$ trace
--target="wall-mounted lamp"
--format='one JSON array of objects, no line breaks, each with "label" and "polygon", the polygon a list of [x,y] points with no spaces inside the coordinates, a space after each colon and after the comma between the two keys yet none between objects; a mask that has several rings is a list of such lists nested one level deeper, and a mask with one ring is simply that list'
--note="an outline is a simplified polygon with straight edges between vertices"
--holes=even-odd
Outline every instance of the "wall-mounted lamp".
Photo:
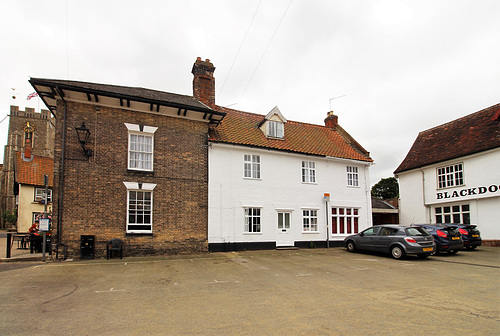
[{"label": "wall-mounted lamp", "polygon": [[90,136],[90,131],[85,125],[83,121],[81,127],[75,127],[77,134],[78,139],[83,149],[86,156],[92,156],[92,151],[91,149],[87,149],[86,150],[85,145],[88,141]]}]

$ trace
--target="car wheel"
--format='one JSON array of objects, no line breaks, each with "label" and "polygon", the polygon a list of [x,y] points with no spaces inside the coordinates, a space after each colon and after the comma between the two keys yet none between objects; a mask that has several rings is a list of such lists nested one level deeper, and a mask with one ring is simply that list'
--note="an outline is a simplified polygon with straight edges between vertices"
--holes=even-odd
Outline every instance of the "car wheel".
[{"label": "car wheel", "polygon": [[449,249],[448,254],[457,254],[458,252],[458,250],[450,250]]},{"label": "car wheel", "polygon": [[356,246],[354,242],[352,241],[348,241],[346,245],[347,251],[350,252],[356,252]]},{"label": "car wheel", "polygon": [[405,257],[405,252],[402,247],[396,245],[391,248],[391,253],[393,258],[397,259],[401,259]]},{"label": "car wheel", "polygon": [[439,254],[439,250],[437,246],[436,246],[434,250],[430,255],[435,256],[433,255],[438,255]]},{"label": "car wheel", "polygon": [[467,246],[466,249],[469,250],[473,250],[478,246]]},{"label": "car wheel", "polygon": [[430,256],[430,254],[426,253],[422,254],[418,254],[417,256],[419,257],[417,258],[424,259]]}]

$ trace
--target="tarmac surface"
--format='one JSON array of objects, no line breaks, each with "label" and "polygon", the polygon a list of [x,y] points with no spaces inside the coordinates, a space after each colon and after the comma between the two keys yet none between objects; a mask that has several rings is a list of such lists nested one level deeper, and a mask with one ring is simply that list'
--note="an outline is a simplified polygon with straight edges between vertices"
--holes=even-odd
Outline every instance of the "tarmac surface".
[{"label": "tarmac surface", "polygon": [[232,252],[192,255],[81,261],[0,263],[0,335],[279,335],[495,335],[500,331],[500,259],[500,249],[495,247],[481,247],[474,251],[462,251],[455,255],[432,256],[424,260],[410,257],[405,260],[395,260],[386,255],[363,253],[348,253],[342,248]]}]

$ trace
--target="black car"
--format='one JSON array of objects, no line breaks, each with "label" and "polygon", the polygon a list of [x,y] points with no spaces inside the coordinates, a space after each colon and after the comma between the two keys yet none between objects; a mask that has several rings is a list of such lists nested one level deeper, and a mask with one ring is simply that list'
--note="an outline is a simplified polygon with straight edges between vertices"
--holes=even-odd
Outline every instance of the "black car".
[{"label": "black car", "polygon": [[357,234],[348,236],[344,240],[345,246],[349,252],[354,252],[357,250],[362,250],[375,251],[389,253],[396,259],[402,259],[408,254],[415,254],[421,258],[425,258],[434,253],[435,249],[435,245],[433,237],[424,229],[417,227],[413,227],[394,225],[377,225],[364,230]]},{"label": "black car", "polygon": [[435,253],[446,252],[450,254],[456,254],[459,250],[463,248],[464,244],[461,234],[460,234],[458,226],[454,224],[413,224],[412,227],[418,227],[425,228],[434,238],[436,245],[436,249]]},{"label": "black car", "polygon": [[458,229],[461,235],[462,235],[462,239],[464,243],[464,248],[471,250],[475,249],[477,247],[482,245],[482,239],[480,233],[481,232],[477,229],[477,225],[465,224],[452,224],[458,226]]}]

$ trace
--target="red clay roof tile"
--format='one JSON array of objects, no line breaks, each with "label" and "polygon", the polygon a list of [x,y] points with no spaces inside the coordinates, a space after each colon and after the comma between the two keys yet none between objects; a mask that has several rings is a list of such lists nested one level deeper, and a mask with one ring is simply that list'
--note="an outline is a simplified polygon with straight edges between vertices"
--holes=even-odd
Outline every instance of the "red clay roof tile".
[{"label": "red clay roof tile", "polygon": [[221,107],[215,107],[220,111],[226,113],[226,116],[218,126],[210,131],[209,136],[209,140],[213,142],[234,144],[239,145],[265,148],[312,155],[325,156],[372,162],[368,152],[360,145],[346,132],[338,125],[336,129],[332,129],[324,126],[298,122],[288,120],[284,126],[284,139],[275,139],[266,137],[259,127],[264,120],[265,116]]},{"label": "red clay roof tile", "polygon": [[48,186],[53,186],[53,159],[48,157],[33,156],[33,160],[29,161],[24,160],[21,152],[16,152],[15,173],[15,178],[17,183],[39,186],[44,186],[44,175],[48,175],[49,179]]}]

